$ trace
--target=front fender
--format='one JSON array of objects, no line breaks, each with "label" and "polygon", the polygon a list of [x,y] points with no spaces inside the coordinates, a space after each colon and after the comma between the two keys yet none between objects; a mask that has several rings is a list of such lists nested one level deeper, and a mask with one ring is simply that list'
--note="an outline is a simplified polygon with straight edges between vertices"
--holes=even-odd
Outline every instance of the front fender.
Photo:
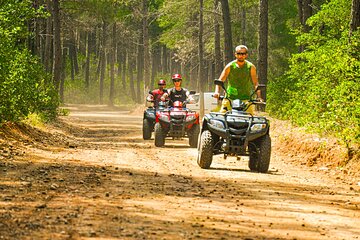
[{"label": "front fender", "polygon": [[201,128],[201,133],[206,130],[208,130],[208,122],[211,117],[209,114],[206,114],[203,118]]}]

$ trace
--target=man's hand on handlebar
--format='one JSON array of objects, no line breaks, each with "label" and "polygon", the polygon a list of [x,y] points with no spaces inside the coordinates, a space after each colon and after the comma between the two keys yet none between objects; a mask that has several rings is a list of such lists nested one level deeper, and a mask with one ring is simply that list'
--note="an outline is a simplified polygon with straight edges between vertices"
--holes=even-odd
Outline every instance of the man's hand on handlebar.
[{"label": "man's hand on handlebar", "polygon": [[220,95],[218,95],[220,94],[216,92],[211,96],[218,99]]}]

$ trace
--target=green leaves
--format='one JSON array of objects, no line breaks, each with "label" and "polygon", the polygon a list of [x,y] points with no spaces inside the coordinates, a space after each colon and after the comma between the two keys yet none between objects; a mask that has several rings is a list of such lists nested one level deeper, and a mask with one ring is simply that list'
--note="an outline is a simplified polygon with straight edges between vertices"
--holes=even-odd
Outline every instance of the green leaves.
[{"label": "green leaves", "polygon": [[350,5],[348,0],[333,0],[323,6],[322,10],[309,19],[309,23],[313,28],[310,32],[299,36],[298,41],[306,46],[305,51],[298,54],[294,54],[291,60],[290,70],[282,77],[271,83],[269,87],[269,110],[276,115],[292,120],[296,124],[310,128],[320,133],[332,134],[340,138],[348,145],[354,143],[360,143],[360,99],[359,94],[360,90],[359,55],[359,31],[355,32],[351,39],[348,37]]},{"label": "green leaves", "polygon": [[50,117],[56,116],[56,109],[58,105],[58,101],[55,93],[52,88],[45,84],[46,76],[41,66],[35,57],[33,57],[22,43],[28,35],[27,28],[25,21],[34,16],[37,12],[32,7],[32,1],[21,1],[9,0],[0,5],[0,98],[0,121],[17,121],[25,117],[30,113],[41,112]]}]

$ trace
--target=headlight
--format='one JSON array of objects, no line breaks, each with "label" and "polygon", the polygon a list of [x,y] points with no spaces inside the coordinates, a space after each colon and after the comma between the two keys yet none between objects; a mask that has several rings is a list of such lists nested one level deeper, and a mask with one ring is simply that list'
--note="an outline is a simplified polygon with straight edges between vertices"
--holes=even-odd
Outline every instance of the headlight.
[{"label": "headlight", "polygon": [[217,128],[225,128],[225,126],[223,122],[218,120],[211,119],[210,122],[210,124]]},{"label": "headlight", "polygon": [[148,112],[148,115],[151,117],[155,117],[155,114],[152,112]]},{"label": "headlight", "polygon": [[267,125],[265,124],[255,124],[251,126],[251,131],[253,132],[260,131],[266,128]]},{"label": "headlight", "polygon": [[266,123],[266,119],[265,118],[261,118],[255,117],[253,119],[254,122],[259,123]]},{"label": "headlight", "polygon": [[192,116],[187,116],[186,118],[186,122],[189,122],[195,120],[195,116],[191,115]]}]

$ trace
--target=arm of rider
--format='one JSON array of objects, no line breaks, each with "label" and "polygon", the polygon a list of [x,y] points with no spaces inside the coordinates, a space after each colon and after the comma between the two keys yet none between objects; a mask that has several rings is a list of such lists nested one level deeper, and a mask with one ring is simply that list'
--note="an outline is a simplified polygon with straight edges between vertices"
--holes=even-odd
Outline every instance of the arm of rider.
[{"label": "arm of rider", "polygon": [[166,99],[168,99],[169,94],[169,90],[168,90],[161,96],[160,100],[162,101],[166,101]]},{"label": "arm of rider", "polygon": [[[230,62],[223,70],[219,78],[219,80],[223,81],[224,82],[227,78],[229,74],[230,70],[230,64],[231,66]],[[220,86],[216,85],[215,87],[215,91],[213,95],[214,98],[219,98],[220,94],[219,95],[220,91]]]},{"label": "arm of rider", "polygon": [[153,102],[154,100],[154,96],[151,94],[149,94],[146,99],[148,102]]},{"label": "arm of rider", "polygon": [[261,96],[261,91],[262,90],[258,89],[258,85],[256,85],[255,88],[257,96],[257,99],[256,100],[260,102],[264,102],[264,101]]},{"label": "arm of rider", "polygon": [[195,102],[194,97],[193,99],[193,95],[190,94],[190,91],[186,91],[186,96],[187,98],[186,102],[192,104],[196,103]]},{"label": "arm of rider", "polygon": [[258,89],[258,79],[256,71],[256,67],[254,66],[252,66],[250,70],[250,73],[253,84],[255,88],[255,90],[257,89],[256,93],[257,95],[257,101],[262,102],[263,102],[263,100],[261,96],[261,91],[262,90]]}]

